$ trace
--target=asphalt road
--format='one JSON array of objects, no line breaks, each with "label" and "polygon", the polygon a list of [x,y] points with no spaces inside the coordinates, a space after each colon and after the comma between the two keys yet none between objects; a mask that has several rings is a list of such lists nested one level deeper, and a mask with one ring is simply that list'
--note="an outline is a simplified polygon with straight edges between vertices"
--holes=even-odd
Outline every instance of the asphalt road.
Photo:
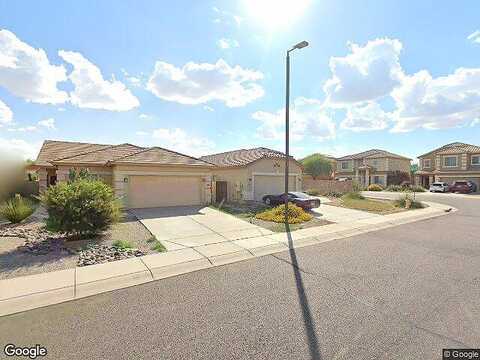
[{"label": "asphalt road", "polygon": [[441,348],[455,347],[466,348],[480,346],[480,200],[440,196],[420,195],[424,198],[450,204],[461,210],[450,215],[322,244],[184,275],[147,284],[0,318],[0,346],[10,343],[21,345],[41,344],[47,347],[50,359],[389,359],[441,359]]}]

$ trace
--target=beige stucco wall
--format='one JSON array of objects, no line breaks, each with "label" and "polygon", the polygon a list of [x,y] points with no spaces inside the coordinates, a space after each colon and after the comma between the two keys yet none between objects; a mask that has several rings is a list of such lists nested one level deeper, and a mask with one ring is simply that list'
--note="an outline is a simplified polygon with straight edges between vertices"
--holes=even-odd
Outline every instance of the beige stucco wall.
[{"label": "beige stucco wall", "polygon": [[100,166],[92,166],[70,165],[62,165],[57,167],[56,173],[57,175],[57,182],[68,181],[69,177],[70,170],[73,169],[79,170],[84,169],[88,169],[89,173],[97,176],[101,179],[107,184],[112,185],[112,176],[113,178],[112,168],[108,167]]},{"label": "beige stucco wall", "polygon": [[[215,181],[227,181],[227,201],[236,201],[244,199],[248,196],[248,192],[251,191],[251,185],[248,179],[249,179],[248,171],[246,167],[240,167],[236,168],[231,168],[217,169],[213,171]],[[216,188],[214,182],[213,194],[216,194]]]},{"label": "beige stucco wall", "polygon": [[128,207],[128,191],[129,177],[137,175],[158,175],[167,176],[171,175],[190,176],[197,176],[201,177],[203,191],[201,193],[202,199],[202,203],[207,204],[211,203],[213,187],[212,186],[212,172],[210,168],[186,166],[161,166],[139,165],[114,165],[113,170],[113,186],[116,194],[122,202],[124,206]]},{"label": "beige stucco wall", "polygon": [[406,159],[388,158],[388,167],[387,171],[400,171],[410,173],[410,169],[411,161]]},{"label": "beige stucco wall", "polygon": [[[281,159],[260,159],[244,167],[232,168],[222,168],[213,170],[215,181],[227,181],[227,198],[229,201],[248,200],[253,200],[254,194],[254,179],[255,175],[268,175],[283,176],[285,169],[285,161]],[[302,188],[302,167],[295,161],[289,160],[289,174],[295,175],[295,189],[300,192]],[[215,195],[215,184],[213,193]]]}]

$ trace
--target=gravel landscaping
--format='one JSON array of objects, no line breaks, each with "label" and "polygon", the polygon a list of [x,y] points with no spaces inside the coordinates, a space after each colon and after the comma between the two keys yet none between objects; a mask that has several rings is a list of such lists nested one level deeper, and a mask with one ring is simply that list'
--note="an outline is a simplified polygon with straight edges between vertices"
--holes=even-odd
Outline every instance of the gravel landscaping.
[{"label": "gravel landscaping", "polygon": [[[66,237],[62,234],[48,232],[44,227],[44,221],[46,217],[45,211],[40,208],[30,217],[20,224],[0,224],[0,279],[3,279],[65,269],[124,259],[157,252],[163,248],[145,227],[137,219],[132,213],[125,212],[124,217],[119,223],[115,224],[107,231],[95,238],[75,241],[67,241]],[[128,248],[113,246],[119,241],[129,244]]]}]

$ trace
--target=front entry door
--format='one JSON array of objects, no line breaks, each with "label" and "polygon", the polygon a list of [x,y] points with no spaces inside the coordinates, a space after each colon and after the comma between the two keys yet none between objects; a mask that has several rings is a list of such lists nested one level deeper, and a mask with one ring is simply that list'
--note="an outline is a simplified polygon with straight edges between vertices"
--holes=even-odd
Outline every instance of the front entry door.
[{"label": "front entry door", "polygon": [[227,200],[227,182],[225,181],[217,181],[216,184],[216,202],[228,201]]}]

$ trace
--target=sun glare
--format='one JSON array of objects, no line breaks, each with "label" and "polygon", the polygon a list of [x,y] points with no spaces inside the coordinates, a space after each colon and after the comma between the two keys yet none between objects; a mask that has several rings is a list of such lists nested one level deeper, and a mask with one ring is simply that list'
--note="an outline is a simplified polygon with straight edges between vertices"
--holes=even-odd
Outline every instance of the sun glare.
[{"label": "sun glare", "polygon": [[288,26],[298,20],[305,11],[312,0],[244,0],[247,14],[251,17],[256,19],[257,22],[270,29],[275,29]]}]

